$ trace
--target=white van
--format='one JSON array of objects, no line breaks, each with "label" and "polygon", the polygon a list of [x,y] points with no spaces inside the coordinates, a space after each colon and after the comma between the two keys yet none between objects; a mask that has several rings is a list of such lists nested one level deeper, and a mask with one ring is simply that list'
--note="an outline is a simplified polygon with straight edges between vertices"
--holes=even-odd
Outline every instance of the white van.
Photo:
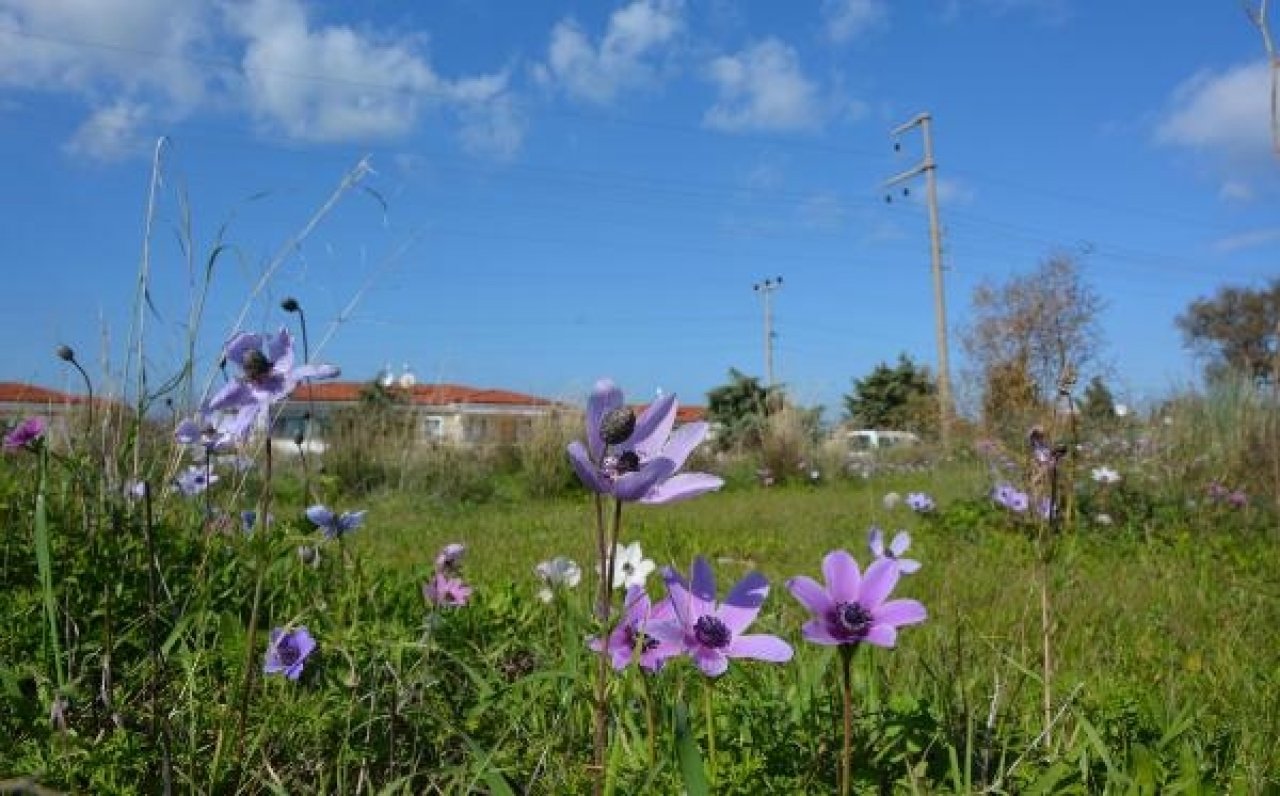
[{"label": "white van", "polygon": [[911,432],[888,430],[859,429],[847,432],[845,436],[850,456],[865,455],[890,448],[917,445],[920,441],[919,437]]}]

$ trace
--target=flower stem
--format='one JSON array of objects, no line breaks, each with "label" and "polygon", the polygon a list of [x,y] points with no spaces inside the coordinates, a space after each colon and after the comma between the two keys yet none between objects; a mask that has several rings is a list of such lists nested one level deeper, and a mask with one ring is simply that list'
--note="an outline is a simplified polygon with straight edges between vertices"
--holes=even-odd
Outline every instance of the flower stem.
[{"label": "flower stem", "polygon": [[[596,675],[594,684],[593,723],[593,755],[591,768],[594,777],[592,793],[596,796],[602,796],[606,783],[606,771],[605,760],[608,736],[607,719],[607,702],[608,655],[606,646],[597,657]],[[608,601],[606,567],[608,557],[606,547],[607,538],[604,517],[603,497],[597,492],[594,496],[595,506],[597,560],[599,564],[595,611],[600,629],[600,638],[607,639]]]},{"label": "flower stem", "polygon": [[649,676],[642,671],[640,675],[644,691],[646,716],[648,760],[651,769],[656,767],[656,721],[652,688]]},{"label": "flower stem", "polygon": [[843,723],[843,742],[839,775],[839,791],[842,796],[848,796],[851,785],[852,731],[852,716],[853,712],[851,676],[851,664],[857,645],[840,645],[839,650],[841,662],[841,680]]},{"label": "flower stem", "polygon": [[717,759],[713,704],[713,698],[714,680],[706,679],[704,683],[703,694],[704,719],[706,726],[708,745],[708,778],[713,785],[716,781],[717,767]]}]

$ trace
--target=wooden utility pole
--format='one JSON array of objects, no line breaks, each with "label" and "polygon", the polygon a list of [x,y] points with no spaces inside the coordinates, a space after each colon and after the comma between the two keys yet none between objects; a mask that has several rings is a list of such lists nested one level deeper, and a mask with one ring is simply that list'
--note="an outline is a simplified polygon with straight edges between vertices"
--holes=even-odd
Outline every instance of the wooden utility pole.
[{"label": "wooden utility pole", "polygon": [[780,275],[774,279],[766,279],[762,282],[753,285],[753,289],[763,297],[764,317],[764,347],[766,387],[774,387],[773,348],[774,335],[772,328],[771,294],[782,287],[783,280]]},{"label": "wooden utility pole", "polygon": [[929,224],[937,350],[939,418],[940,437],[944,449],[950,449],[953,411],[949,370],[948,339],[946,316],[940,228],[937,202],[936,165],[933,155],[930,114],[922,113],[891,131],[891,137],[897,138],[912,128],[920,127],[923,140],[923,159],[918,165],[888,180],[884,186],[891,187],[923,173],[926,179]]}]

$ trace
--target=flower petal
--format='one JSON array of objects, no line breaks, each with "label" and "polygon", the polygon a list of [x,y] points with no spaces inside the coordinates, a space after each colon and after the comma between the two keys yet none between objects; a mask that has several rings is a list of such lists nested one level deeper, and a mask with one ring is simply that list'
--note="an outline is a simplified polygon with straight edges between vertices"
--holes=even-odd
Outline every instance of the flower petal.
[{"label": "flower petal", "polygon": [[898,563],[892,559],[879,559],[869,565],[863,577],[860,590],[857,595],[858,602],[868,611],[874,612],[884,601],[896,585],[900,576]]},{"label": "flower petal", "polygon": [[591,461],[587,450],[580,441],[575,440],[569,444],[567,451],[573,468],[581,481],[590,490],[597,493],[608,493],[612,486],[595,465]]},{"label": "flower petal", "polygon": [[901,558],[897,560],[899,571],[903,574],[912,574],[916,572],[921,568],[921,564],[919,561],[912,559]]},{"label": "flower petal", "polygon": [[278,332],[265,341],[265,354],[272,363],[279,366],[279,370],[288,370],[292,368],[293,347],[293,339],[287,327],[282,326]]},{"label": "flower petal", "polygon": [[175,441],[181,444],[195,444],[201,440],[201,427],[193,420],[189,419],[185,419],[179,423],[175,431]]},{"label": "flower petal", "polygon": [[630,472],[615,479],[611,490],[612,494],[620,500],[628,502],[638,501],[645,497],[657,485],[671,476],[675,469],[667,459],[657,459],[648,463],[635,472]]},{"label": "flower petal", "polygon": [[705,438],[709,431],[709,424],[703,421],[698,421],[685,424],[676,429],[666,440],[659,451],[655,451],[653,455],[659,455],[672,460],[678,469],[683,466],[685,462],[693,451]]},{"label": "flower petal", "polygon": [[690,607],[691,621],[714,610],[714,606],[716,595],[716,585],[714,573],[708,561],[703,556],[696,556],[691,568]]},{"label": "flower petal", "polygon": [[731,658],[748,658],[778,663],[789,661],[793,657],[794,651],[792,647],[784,641],[776,636],[767,634],[749,634],[736,636],[725,650],[725,655]]},{"label": "flower petal", "polygon": [[906,531],[899,531],[894,537],[890,545],[890,551],[893,557],[898,558],[910,547],[911,539],[910,534]]},{"label": "flower petal", "polygon": [[769,583],[763,574],[757,571],[748,572],[733,588],[728,596],[722,603],[716,613],[734,635],[738,634],[754,621],[769,592]]},{"label": "flower petal", "polygon": [[861,581],[861,574],[856,560],[845,550],[834,550],[825,556],[823,562],[823,574],[827,584],[827,591],[833,602],[850,602],[858,600]]},{"label": "flower petal", "polygon": [[882,647],[889,648],[896,646],[897,630],[893,625],[888,624],[872,625],[864,637],[862,642]]},{"label": "flower petal", "polygon": [[676,502],[721,489],[724,480],[716,476],[702,473],[682,473],[670,477],[652,487],[638,502],[649,505],[658,505]]},{"label": "flower petal", "polygon": [[636,451],[643,460],[659,456],[667,443],[675,421],[677,405],[675,394],[666,394],[656,400],[643,410],[637,419],[634,431],[623,447]]},{"label": "flower petal", "polygon": [[918,601],[913,599],[896,599],[884,603],[871,611],[874,623],[898,626],[917,624],[926,620],[927,616],[926,608]]},{"label": "flower petal", "polygon": [[690,651],[690,655],[695,663],[704,674],[711,677],[717,677],[727,671],[729,660],[727,656],[718,650],[704,647],[699,647]]},{"label": "flower petal", "polygon": [[786,586],[793,596],[804,605],[807,610],[818,617],[823,617],[830,610],[834,603],[824,588],[809,576],[796,576],[787,581]]},{"label": "flower petal", "polygon": [[871,553],[876,558],[884,557],[885,553],[884,538],[882,529],[877,526],[872,526],[870,530],[868,542]]},{"label": "flower petal", "polygon": [[255,402],[252,390],[241,381],[232,381],[223,386],[214,396],[210,398],[206,406],[206,410],[217,411],[231,409],[237,409],[247,404]]},{"label": "flower petal", "polygon": [[848,642],[833,636],[830,632],[826,620],[819,618],[815,618],[805,623],[802,629],[802,634],[804,638],[812,643],[828,646],[835,646]]},{"label": "flower petal", "polygon": [[323,505],[317,504],[306,509],[305,513],[308,519],[314,524],[319,527],[326,528],[332,527],[335,523],[335,516],[332,511]]}]

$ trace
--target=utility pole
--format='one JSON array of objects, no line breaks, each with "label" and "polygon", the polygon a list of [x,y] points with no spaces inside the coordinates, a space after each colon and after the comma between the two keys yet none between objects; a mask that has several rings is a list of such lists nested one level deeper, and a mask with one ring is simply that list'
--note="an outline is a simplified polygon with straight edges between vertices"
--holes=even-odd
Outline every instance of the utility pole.
[{"label": "utility pole", "polygon": [[774,279],[767,279],[753,285],[753,289],[763,297],[764,319],[764,342],[766,387],[774,387],[773,350],[773,342],[771,293],[782,288],[783,278],[779,276]]},{"label": "utility pole", "polygon": [[[885,187],[891,187],[924,173],[926,179],[927,203],[929,219],[938,369],[939,428],[943,449],[950,450],[953,409],[949,369],[948,345],[940,229],[937,204],[936,163],[933,156],[930,114],[925,111],[891,131],[891,136],[896,139],[913,128],[920,127],[923,141],[923,159],[918,165],[886,181]],[[901,146],[895,140],[895,150]]]}]

